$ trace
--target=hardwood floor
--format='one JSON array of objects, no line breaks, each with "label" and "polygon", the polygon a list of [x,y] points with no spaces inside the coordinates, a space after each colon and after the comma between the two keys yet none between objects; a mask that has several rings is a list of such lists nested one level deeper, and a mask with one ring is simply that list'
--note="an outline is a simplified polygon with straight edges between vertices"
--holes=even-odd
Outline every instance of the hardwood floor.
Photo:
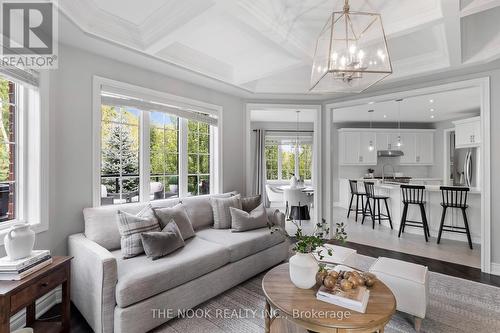
[{"label": "hardwood floor", "polygon": [[[500,276],[498,276],[482,273],[479,269],[429,258],[393,251],[366,245],[350,242],[343,243],[333,242],[336,245],[347,247],[357,250],[358,254],[374,257],[379,257],[381,256],[410,262],[427,266],[431,271],[490,285],[500,287]],[[71,333],[82,333],[93,332],[85,320],[76,307],[72,305],[71,310]],[[59,305],[57,305],[43,315],[43,318],[50,318],[59,314]]]},{"label": "hardwood floor", "polygon": [[334,244],[351,248],[357,250],[358,255],[359,254],[375,257],[386,257],[405,261],[427,266],[429,270],[435,272],[456,277],[494,286],[500,287],[500,276],[482,273],[480,269],[462,265],[424,257],[394,251],[352,242],[347,242],[343,244],[334,241]]}]

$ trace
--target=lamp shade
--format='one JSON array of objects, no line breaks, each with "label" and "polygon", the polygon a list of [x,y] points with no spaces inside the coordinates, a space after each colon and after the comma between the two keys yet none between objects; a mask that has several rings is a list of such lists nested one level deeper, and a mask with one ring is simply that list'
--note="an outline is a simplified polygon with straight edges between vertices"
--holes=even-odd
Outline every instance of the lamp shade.
[{"label": "lamp shade", "polygon": [[392,73],[392,68],[385,35],[380,14],[361,12],[351,12],[347,3],[342,12],[333,12],[321,32],[317,40],[311,75],[311,92],[327,93],[332,92],[361,92]]}]

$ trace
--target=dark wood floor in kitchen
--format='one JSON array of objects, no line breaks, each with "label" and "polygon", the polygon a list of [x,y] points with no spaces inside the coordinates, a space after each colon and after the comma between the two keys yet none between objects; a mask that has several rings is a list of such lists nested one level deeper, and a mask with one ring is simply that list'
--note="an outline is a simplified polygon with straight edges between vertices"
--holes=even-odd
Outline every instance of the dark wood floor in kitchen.
[{"label": "dark wood floor in kitchen", "polygon": [[[365,245],[351,242],[342,243],[334,242],[337,245],[348,247],[356,250],[360,254],[375,257],[387,257],[423,265],[427,266],[431,271],[486,284],[498,287],[500,287],[500,276],[496,276],[483,273],[479,269],[452,263],[442,261],[418,256]],[[82,333],[93,332],[85,320],[76,307],[72,306],[71,311],[71,333]],[[57,305],[43,315],[43,318],[50,318],[59,314],[59,306]]]},{"label": "dark wood floor in kitchen", "polygon": [[352,242],[347,242],[343,244],[338,242],[333,242],[334,244],[351,248],[357,250],[358,254],[374,257],[386,257],[414,263],[426,266],[428,267],[430,271],[465,279],[498,287],[500,287],[500,276],[482,273],[480,269],[453,263],[438,260],[399,252],[380,248]]}]

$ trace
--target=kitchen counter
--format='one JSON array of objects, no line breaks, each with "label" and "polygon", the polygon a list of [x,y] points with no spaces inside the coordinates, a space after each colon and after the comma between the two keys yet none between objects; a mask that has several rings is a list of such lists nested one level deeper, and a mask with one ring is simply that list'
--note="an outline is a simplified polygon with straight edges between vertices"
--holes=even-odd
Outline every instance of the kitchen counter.
[{"label": "kitchen counter", "polygon": [[[403,208],[400,184],[383,183],[378,179],[359,179],[358,186],[360,190],[364,191],[363,181],[373,181],[376,194],[388,196],[389,198],[388,202],[394,229],[399,230]],[[424,201],[426,201],[425,208],[429,225],[431,236],[437,238],[441,218],[442,210],[441,204],[442,200],[440,185],[424,185],[426,189]],[[471,188],[467,200],[468,207],[467,211],[469,226],[473,242],[477,244],[481,241],[481,190],[478,188]],[[349,182],[348,179],[340,179],[340,198],[339,206],[348,209],[350,194]],[[463,219],[460,209],[448,209],[446,216],[445,224],[455,226],[463,226]],[[420,211],[418,205],[410,205],[407,218],[409,220],[421,221]],[[462,241],[467,244],[467,239],[465,235],[455,233],[443,232],[442,238]],[[422,229],[406,226],[405,232],[422,235],[422,241],[425,242]],[[364,223],[371,227],[371,219],[366,218]],[[383,219],[382,224],[389,226],[389,222]],[[381,205],[382,210],[385,211]]]},{"label": "kitchen counter", "polygon": [[[374,185],[374,187],[378,188],[391,189],[396,189],[400,190],[400,184],[388,182],[389,183],[383,183],[379,183]],[[440,192],[440,186],[442,185],[424,185],[427,191],[432,192]],[[470,194],[481,194],[481,192],[480,188],[475,187],[471,187],[469,193]]]}]

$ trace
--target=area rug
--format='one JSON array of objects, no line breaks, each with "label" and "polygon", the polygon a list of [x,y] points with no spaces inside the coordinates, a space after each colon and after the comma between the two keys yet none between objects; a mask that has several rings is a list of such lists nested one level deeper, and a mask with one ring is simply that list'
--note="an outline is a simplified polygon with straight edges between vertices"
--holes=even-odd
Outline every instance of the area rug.
[{"label": "area rug", "polygon": [[[489,333],[500,332],[500,288],[432,272],[429,273],[429,301],[426,318],[423,322],[421,332],[438,332]],[[216,316],[186,319],[175,319],[158,328],[153,332],[162,333],[234,333],[259,333],[264,332],[264,321],[261,311],[264,307],[265,300],[261,287],[263,273],[204,303],[197,308],[204,310],[208,313],[214,313],[219,309],[227,309],[226,319]],[[385,332],[414,332],[412,318],[405,314],[397,312],[387,326]],[[348,264],[358,269],[367,270],[375,259],[371,257],[356,254]]]}]

